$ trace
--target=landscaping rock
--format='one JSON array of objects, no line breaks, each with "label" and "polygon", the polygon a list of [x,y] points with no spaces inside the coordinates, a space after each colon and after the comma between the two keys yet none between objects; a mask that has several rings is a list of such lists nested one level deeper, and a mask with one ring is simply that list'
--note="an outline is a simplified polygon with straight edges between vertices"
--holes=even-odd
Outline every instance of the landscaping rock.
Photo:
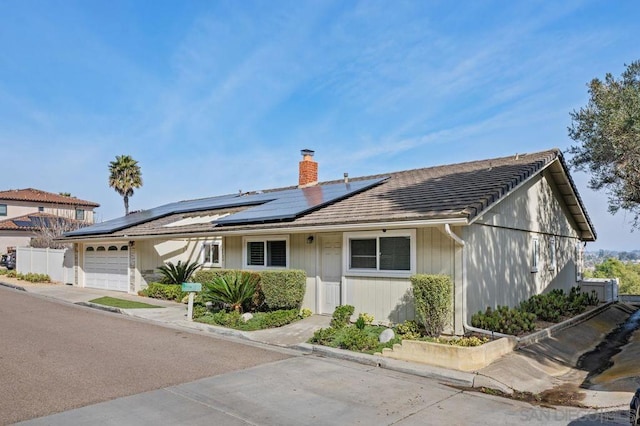
[{"label": "landscaping rock", "polygon": [[395,338],[395,334],[392,328],[386,328],[379,336],[379,342],[382,343],[386,343]]},{"label": "landscaping rock", "polygon": [[241,315],[241,319],[245,322],[247,322],[253,318],[253,315],[250,313],[245,313]]}]

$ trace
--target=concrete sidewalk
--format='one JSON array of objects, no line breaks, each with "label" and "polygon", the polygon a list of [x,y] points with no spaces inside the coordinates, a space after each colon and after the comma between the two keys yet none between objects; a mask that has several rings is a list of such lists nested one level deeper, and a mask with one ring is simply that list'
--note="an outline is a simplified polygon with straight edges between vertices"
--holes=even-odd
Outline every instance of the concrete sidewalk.
[{"label": "concrete sidewalk", "polygon": [[[317,315],[312,316],[283,327],[256,331],[242,331],[190,321],[187,318],[187,305],[170,301],[155,299],[114,291],[76,287],[68,285],[54,284],[35,284],[27,282],[11,283],[5,277],[0,277],[0,284],[56,300],[119,313],[148,321],[208,332],[215,334],[240,338],[262,343],[284,347],[296,346],[307,341],[317,329],[329,326],[330,317]],[[161,306],[161,308],[128,309],[112,308],[101,305],[89,303],[91,300],[105,296]]]},{"label": "concrete sidewalk", "polygon": [[[572,383],[574,392],[584,393],[583,405],[595,408],[627,407],[632,395],[630,392],[608,392],[580,389],[574,383],[580,383],[586,373],[569,366],[579,355],[595,346],[606,333],[605,329],[620,318],[614,311],[576,325],[556,336],[507,355],[485,368],[474,372],[464,372],[332,348],[305,343],[317,329],[329,326],[330,317],[315,315],[280,328],[247,332],[190,321],[186,317],[187,306],[183,304],[147,298],[115,291],[81,288],[66,285],[34,284],[22,282],[18,285],[4,283],[0,276],[0,284],[20,289],[30,293],[64,302],[87,305],[90,300],[104,296],[108,296],[162,306],[156,309],[115,309],[120,313],[154,323],[211,333],[220,336],[239,338],[259,343],[289,348],[322,356],[347,360],[436,380],[442,383],[471,388],[493,388],[510,394],[513,390],[537,393]],[[106,309],[100,305],[90,305],[95,308]]]}]

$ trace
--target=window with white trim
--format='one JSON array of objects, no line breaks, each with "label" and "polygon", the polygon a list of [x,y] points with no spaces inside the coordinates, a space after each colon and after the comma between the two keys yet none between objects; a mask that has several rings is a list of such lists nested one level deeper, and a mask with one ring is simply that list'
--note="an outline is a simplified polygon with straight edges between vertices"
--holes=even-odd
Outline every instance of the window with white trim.
[{"label": "window with white trim", "polygon": [[0,216],[7,216],[7,204],[0,204]]},{"label": "window with white trim", "polygon": [[361,232],[345,233],[345,268],[347,273],[358,275],[393,275],[406,276],[415,272],[415,230],[397,230],[397,231],[375,232]]},{"label": "window with white trim", "polygon": [[289,264],[289,250],[288,237],[277,237],[252,238],[246,237],[243,240],[244,245],[243,258],[244,267],[252,269],[271,268],[287,268]]},{"label": "window with white trim", "polygon": [[554,237],[550,237],[549,240],[549,265],[548,269],[553,271],[556,270],[557,264],[556,242],[556,238]]},{"label": "window with white trim", "polygon": [[202,256],[201,261],[204,266],[211,266],[220,267],[222,266],[221,259],[222,246],[222,242],[218,240],[219,241],[212,241],[204,242],[202,246]]},{"label": "window with white trim", "polygon": [[539,262],[539,240],[536,236],[532,241],[532,251],[531,268],[531,272],[534,273],[538,272]]},{"label": "window with white trim", "polygon": [[83,209],[76,209],[75,212],[75,219],[80,221],[84,221],[85,219],[85,210]]}]

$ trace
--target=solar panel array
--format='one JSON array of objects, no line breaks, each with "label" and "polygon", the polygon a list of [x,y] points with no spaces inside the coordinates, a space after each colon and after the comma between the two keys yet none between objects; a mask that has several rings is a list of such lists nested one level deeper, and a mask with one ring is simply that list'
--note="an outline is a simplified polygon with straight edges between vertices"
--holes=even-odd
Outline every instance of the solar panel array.
[{"label": "solar panel array", "polygon": [[247,223],[254,223],[283,220],[291,220],[303,214],[374,186],[387,179],[385,178],[374,179],[333,184],[321,185],[305,188],[296,188],[264,193],[234,194],[208,198],[176,202],[139,212],[73,231],[63,234],[68,237],[72,237],[105,234],[111,233],[173,214],[248,206],[245,210],[224,217],[212,223],[220,226]]}]

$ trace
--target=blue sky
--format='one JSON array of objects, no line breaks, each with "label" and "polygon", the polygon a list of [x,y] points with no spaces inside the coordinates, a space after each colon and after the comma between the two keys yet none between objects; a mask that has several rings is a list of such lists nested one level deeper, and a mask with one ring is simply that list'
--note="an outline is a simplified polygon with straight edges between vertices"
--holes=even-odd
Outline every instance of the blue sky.
[{"label": "blue sky", "polygon": [[[130,154],[141,163],[144,185],[131,199],[132,210],[149,208],[172,201],[296,184],[300,148],[315,149],[321,180],[378,173],[556,148],[567,149],[572,143],[567,134],[571,111],[587,104],[587,82],[608,72],[618,76],[626,64],[639,59],[640,2],[634,1],[343,1],[190,1],[0,0],[0,146],[3,152],[1,189],[33,187],[53,192],[65,192],[100,203],[99,216],[103,221],[123,214],[122,198],[107,185],[108,163],[117,155]],[[624,212],[612,217],[606,210],[606,195],[589,192],[585,175],[573,174],[600,238],[587,249],[640,249]]]}]

